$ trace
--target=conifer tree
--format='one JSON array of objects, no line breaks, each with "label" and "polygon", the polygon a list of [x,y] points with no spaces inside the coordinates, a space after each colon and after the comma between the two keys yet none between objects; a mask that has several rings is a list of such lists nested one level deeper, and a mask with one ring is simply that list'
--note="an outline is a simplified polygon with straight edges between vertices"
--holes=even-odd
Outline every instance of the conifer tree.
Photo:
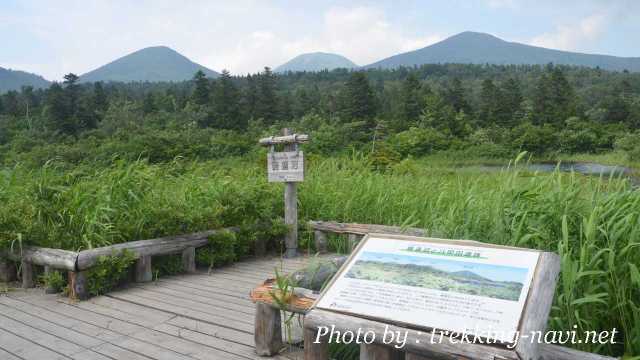
[{"label": "conifer tree", "polygon": [[227,129],[242,129],[246,128],[246,122],[243,122],[240,115],[239,92],[234,84],[229,71],[223,69],[221,76],[217,81],[213,89],[213,99],[216,127]]},{"label": "conifer tree", "polygon": [[402,114],[405,124],[401,130],[406,129],[408,123],[417,121],[422,111],[422,103],[420,96],[420,83],[414,73],[410,73],[404,80],[402,90]]},{"label": "conifer tree", "polygon": [[198,105],[203,106],[208,104],[210,100],[210,91],[209,82],[205,74],[202,70],[198,70],[195,74],[193,80],[195,84],[195,88],[192,95],[192,99],[194,103]]}]

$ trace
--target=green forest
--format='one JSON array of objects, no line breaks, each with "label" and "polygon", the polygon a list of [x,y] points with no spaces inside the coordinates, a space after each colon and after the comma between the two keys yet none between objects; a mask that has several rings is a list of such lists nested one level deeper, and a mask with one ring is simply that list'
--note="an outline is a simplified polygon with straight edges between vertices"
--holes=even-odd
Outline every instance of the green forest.
[{"label": "green forest", "polygon": [[485,158],[508,159],[523,150],[554,161],[561,154],[597,154],[619,151],[619,161],[634,161],[640,156],[638,130],[640,126],[640,74],[563,66],[521,66],[430,64],[419,67],[391,70],[299,72],[276,75],[268,68],[258,74],[233,78],[227,71],[214,81],[197,72],[192,81],[179,83],[82,84],[75,74],[67,74],[63,83],[55,83],[47,90],[35,90],[26,86],[21,92],[10,91],[0,97],[0,161],[9,165],[17,163],[40,165],[53,158],[66,164],[111,160],[112,155],[129,159],[146,158],[152,163],[172,161],[177,155],[199,160],[246,154],[254,150],[258,134],[272,134],[285,126],[310,134],[314,140],[306,150],[322,156],[362,151],[376,158],[382,168],[406,158],[446,152]]},{"label": "green forest", "polygon": [[[278,134],[285,127],[310,135],[311,140],[302,146],[306,159],[305,181],[298,187],[300,248],[314,254],[312,235],[304,226],[309,219],[419,227],[446,238],[475,240],[558,252],[562,259],[562,270],[549,323],[550,330],[619,330],[622,335],[616,344],[574,344],[578,349],[616,356],[640,357],[640,191],[625,177],[587,176],[564,172],[538,173],[526,168],[527,161],[593,161],[630,167],[636,174],[640,160],[640,74],[569,66],[522,66],[431,64],[418,67],[389,70],[298,72],[275,75],[268,67],[258,74],[232,76],[226,71],[216,80],[197,72],[191,81],[172,83],[84,83],[73,73],[42,91],[27,87],[0,95],[0,249],[23,244],[77,250],[123,242],[230,226],[241,227],[241,234],[225,240],[221,255],[226,263],[251,255],[255,239],[268,239],[271,249],[281,249],[283,185],[266,182],[266,150],[258,145],[259,138]],[[502,171],[483,171],[485,164],[510,165]],[[330,239],[331,250],[340,250],[340,239]]]}]

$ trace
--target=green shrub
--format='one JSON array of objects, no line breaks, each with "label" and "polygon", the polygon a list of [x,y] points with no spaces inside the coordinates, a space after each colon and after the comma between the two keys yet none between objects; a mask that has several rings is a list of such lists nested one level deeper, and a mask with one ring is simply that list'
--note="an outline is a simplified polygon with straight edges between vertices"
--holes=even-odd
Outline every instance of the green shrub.
[{"label": "green shrub", "polygon": [[107,293],[115,288],[127,279],[129,274],[129,268],[136,260],[135,254],[128,250],[124,250],[119,253],[114,252],[109,256],[102,256],[98,259],[97,264],[88,271],[87,278],[87,290],[90,295],[95,296]]},{"label": "green shrub", "polygon": [[155,277],[164,276],[168,276],[178,274],[183,272],[183,268],[182,259],[180,255],[166,255],[164,256],[157,256],[153,258],[152,263],[152,271]]},{"label": "green shrub", "polygon": [[196,254],[196,260],[197,264],[210,267],[210,268],[227,264],[233,262],[237,257],[235,246],[237,241],[236,234],[230,231],[221,231],[209,237],[207,246],[197,249]]},{"label": "green shrub", "polygon": [[46,288],[51,289],[57,293],[63,291],[67,285],[67,281],[61,272],[57,271],[52,271],[48,273],[44,273],[40,276],[40,280]]}]

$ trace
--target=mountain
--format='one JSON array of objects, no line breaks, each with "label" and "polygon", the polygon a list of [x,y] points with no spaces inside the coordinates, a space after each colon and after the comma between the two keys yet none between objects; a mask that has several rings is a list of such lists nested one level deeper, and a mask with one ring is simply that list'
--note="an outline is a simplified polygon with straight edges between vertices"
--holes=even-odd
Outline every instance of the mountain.
[{"label": "mountain", "polygon": [[588,54],[556,50],[505,41],[489,34],[473,32],[463,32],[421,49],[400,54],[387,58],[366,66],[366,68],[393,68],[401,66],[411,66],[432,63],[521,64],[546,64],[550,63],[594,67],[599,67],[603,69],[618,71],[627,70],[636,72],[640,71],[640,57],[627,58],[604,55]]},{"label": "mountain", "polygon": [[289,71],[293,72],[302,71],[306,71],[315,72],[325,70],[332,70],[338,68],[346,68],[348,69],[357,67],[357,65],[350,60],[343,56],[337,54],[318,52],[310,53],[299,55],[285,63],[277,67],[274,71],[278,73],[283,73]]},{"label": "mountain", "polygon": [[47,88],[51,83],[41,76],[34,74],[16,70],[7,69],[0,67],[0,93],[12,90],[20,90],[22,86],[31,86],[34,88]]},{"label": "mountain", "polygon": [[156,46],[142,49],[118,59],[80,76],[80,82],[112,81],[125,82],[147,81],[151,82],[172,81],[181,81],[191,79],[198,70],[202,70],[208,77],[218,77],[218,73],[194,62],[172,49],[164,46]]}]

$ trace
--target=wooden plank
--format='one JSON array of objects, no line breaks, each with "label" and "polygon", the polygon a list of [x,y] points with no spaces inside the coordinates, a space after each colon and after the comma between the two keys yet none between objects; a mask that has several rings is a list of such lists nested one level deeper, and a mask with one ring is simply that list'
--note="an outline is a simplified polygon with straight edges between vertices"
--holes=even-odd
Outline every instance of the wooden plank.
[{"label": "wooden plank", "polygon": [[[22,359],[16,356],[11,353],[4,350],[0,347],[0,359],[7,360],[22,360]],[[1,347],[2,343],[0,340],[0,345]]]},{"label": "wooden plank", "polygon": [[5,254],[9,259],[19,262],[23,260],[39,266],[50,266],[53,268],[65,270],[75,270],[78,253],[77,252],[47,248],[26,246],[21,248],[14,248],[13,251],[6,251]]},{"label": "wooden plank", "polygon": [[122,334],[116,333],[94,325],[73,318],[68,316],[57,313],[46,308],[40,307],[30,303],[9,298],[10,297],[0,297],[0,303],[7,306],[47,321],[54,323],[67,329],[70,329],[94,338],[108,342],[121,338]]},{"label": "wooden plank", "polygon": [[[0,316],[3,316],[23,325],[34,328],[38,330],[80,346],[86,348],[90,348],[104,343],[104,341],[95,338],[58,325],[54,323],[10,307],[0,303]],[[0,323],[3,321],[0,318]]]},{"label": "wooden plank", "polygon": [[154,239],[134,241],[79,252],[77,263],[77,269],[82,270],[87,269],[93,266],[101,256],[109,256],[114,254],[118,254],[125,249],[132,252],[136,257],[147,256],[165,255],[181,253],[185,248],[192,247],[200,247],[208,244],[208,237],[222,231],[234,231],[233,227],[227,229],[206,231],[183,235],[165,237]]},{"label": "wooden plank", "polygon": [[147,292],[138,291],[131,289],[126,291],[114,293],[111,297],[136,303],[140,305],[148,306],[145,301],[153,302],[154,306],[159,306],[158,310],[163,310],[161,306],[166,306],[170,308],[178,307],[185,308],[205,314],[209,314],[218,318],[234,321],[237,323],[243,323],[248,325],[252,325],[253,311],[247,312],[248,311],[240,312],[236,310],[226,309],[222,310],[215,307],[186,299],[169,296],[162,294],[155,294]]},{"label": "wooden plank", "polygon": [[[92,349],[92,352],[102,354],[103,358],[109,359],[124,360],[148,360],[153,359],[141,354],[133,352],[110,343],[106,343]],[[80,353],[78,359],[84,359],[85,354]]]},{"label": "wooden plank", "polygon": [[177,327],[197,332],[231,341],[249,346],[254,346],[254,339],[253,335],[245,332],[223,327],[217,325],[180,316],[176,316],[166,322]]},{"label": "wooden plank", "polygon": [[180,291],[186,294],[192,294],[222,301],[233,302],[239,305],[253,306],[252,302],[248,297],[247,293],[243,292],[240,294],[232,292],[228,293],[224,292],[224,288],[217,289],[203,288],[194,284],[176,281],[177,282],[171,282],[159,280],[157,286],[166,289],[171,289],[176,291]]},{"label": "wooden plank", "polygon": [[120,294],[117,298],[135,303],[147,305],[149,307],[167,312],[176,315],[208,322],[222,326],[247,332],[249,333],[253,331],[252,323],[248,323],[245,321],[234,320],[214,313],[204,312],[181,306],[161,302],[146,298],[127,294]]},{"label": "wooden plank", "polygon": [[149,293],[149,296],[153,296],[153,294],[159,294],[165,296],[170,296],[179,299],[191,300],[202,304],[214,307],[217,309],[235,311],[247,314],[253,314],[254,306],[250,301],[238,304],[227,299],[226,300],[221,300],[212,296],[204,296],[188,291],[182,291],[173,289],[169,286],[148,285],[146,286],[138,286],[134,288],[142,290]]},{"label": "wooden plank", "polygon": [[[118,347],[137,354],[143,354],[155,360],[193,360],[194,358],[153,344],[129,337],[125,337],[113,344]],[[122,360],[129,360],[126,357]],[[111,353],[110,356],[114,356]]]},{"label": "wooden plank", "polygon": [[[540,254],[528,296],[522,316],[519,330],[524,334],[529,334],[535,331],[545,332],[549,315],[553,302],[557,279],[560,271],[560,257],[556,254],[548,252],[544,252]],[[541,350],[538,342],[526,341],[519,341],[516,346],[515,350],[521,357],[537,359],[541,357]]]},{"label": "wooden plank", "polygon": [[64,360],[69,359],[69,357],[34,343],[22,337],[7,331],[0,329],[0,347],[6,352],[8,352],[22,359],[29,360]]},{"label": "wooden plank", "polygon": [[5,331],[11,333],[16,336],[27,339],[32,342],[59,354],[67,356],[86,350],[86,348],[33,327],[17,321],[3,315],[0,315],[0,328]]},{"label": "wooden plank", "polygon": [[162,324],[154,328],[154,330],[199,344],[203,345],[216,350],[250,359],[260,359],[260,357],[256,355],[253,346],[251,346],[240,344],[217,337],[208,335],[198,332],[192,331],[188,329],[181,328],[168,324]]},{"label": "wooden plank", "polygon": [[309,221],[308,224],[312,229],[317,230],[341,234],[354,234],[365,235],[370,233],[391,234],[397,234],[427,237],[437,235],[424,229],[410,227],[406,228],[395,226],[369,224],[349,223],[343,223],[327,221]]}]

